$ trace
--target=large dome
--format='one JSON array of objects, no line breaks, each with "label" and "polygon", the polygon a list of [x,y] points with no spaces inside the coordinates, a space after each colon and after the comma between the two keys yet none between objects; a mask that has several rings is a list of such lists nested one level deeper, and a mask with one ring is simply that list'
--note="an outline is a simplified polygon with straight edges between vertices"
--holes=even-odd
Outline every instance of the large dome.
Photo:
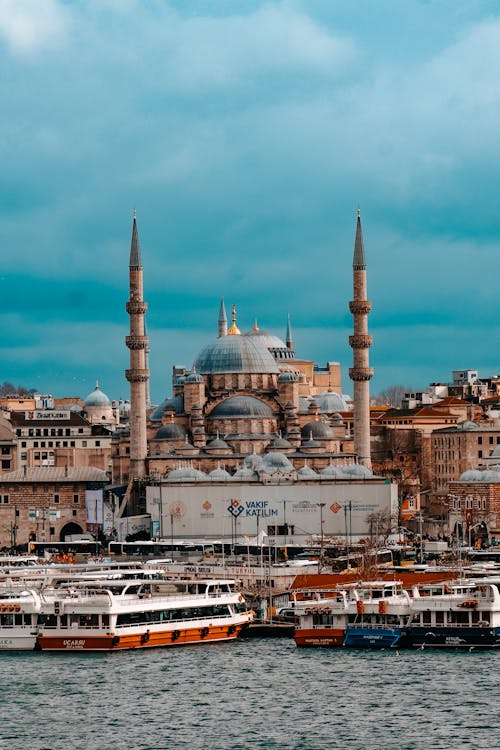
[{"label": "large dome", "polygon": [[194,363],[197,372],[203,374],[226,373],[274,373],[279,374],[279,369],[272,355],[257,337],[250,337],[238,335],[227,335],[216,339],[205,347],[200,353]]},{"label": "large dome", "polygon": [[174,411],[175,414],[182,414],[184,410],[183,400],[182,396],[172,396],[174,397],[167,398],[158,406],[153,411],[150,416],[150,420],[155,421],[161,421],[165,410],[168,408]]},{"label": "large dome", "polygon": [[272,411],[267,404],[252,396],[234,396],[228,398],[217,405],[208,417],[213,418],[226,418],[247,417],[270,418],[274,416]]}]

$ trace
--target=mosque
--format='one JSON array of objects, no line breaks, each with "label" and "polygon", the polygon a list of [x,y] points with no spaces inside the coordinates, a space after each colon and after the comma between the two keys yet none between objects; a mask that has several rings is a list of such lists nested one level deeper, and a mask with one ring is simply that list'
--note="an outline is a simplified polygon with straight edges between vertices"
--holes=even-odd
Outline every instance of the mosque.
[{"label": "mosque", "polygon": [[[150,487],[151,498],[158,494],[152,487],[164,484],[167,494],[175,484],[177,498],[181,484],[188,498],[207,501],[208,492],[202,485],[231,485],[230,495],[235,503],[236,483],[248,485],[256,482],[267,485],[278,484],[294,485],[294,493],[300,500],[300,485],[305,479],[310,496],[315,481],[323,487],[331,482],[384,484],[384,480],[372,476],[370,459],[369,382],[373,371],[368,365],[368,352],[371,342],[367,326],[367,317],[372,305],[366,299],[366,268],[360,217],[358,212],[353,265],[354,299],[349,305],[354,318],[354,331],[349,341],[354,353],[354,362],[349,374],[354,383],[354,404],[342,392],[340,364],[331,361],[323,368],[295,353],[289,316],[285,340],[261,330],[256,322],[251,330],[242,333],[238,326],[236,305],[232,305],[230,326],[223,299],[220,304],[217,324],[214,318],[214,337],[195,356],[191,367],[173,367],[172,392],[158,407],[149,407],[148,339],[145,326],[146,303],[143,296],[142,262],[136,218],[134,213],[129,269],[130,295],[126,307],[130,320],[130,332],[125,341],[130,353],[130,368],[125,372],[131,388],[129,428],[116,430],[112,440],[113,482],[127,487],[120,513],[144,512],[146,506],[137,497],[137,487]],[[372,509],[387,508],[393,501],[393,492],[383,493]]]}]

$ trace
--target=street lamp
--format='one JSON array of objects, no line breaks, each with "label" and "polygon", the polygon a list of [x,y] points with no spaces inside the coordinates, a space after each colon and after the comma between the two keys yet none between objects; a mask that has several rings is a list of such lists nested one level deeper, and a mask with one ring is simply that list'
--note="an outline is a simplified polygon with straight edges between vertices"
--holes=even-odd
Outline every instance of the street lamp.
[{"label": "street lamp", "polygon": [[324,532],[323,527],[323,509],[326,503],[322,502],[316,504],[320,507],[320,554],[318,562],[318,573],[321,573],[323,561]]}]

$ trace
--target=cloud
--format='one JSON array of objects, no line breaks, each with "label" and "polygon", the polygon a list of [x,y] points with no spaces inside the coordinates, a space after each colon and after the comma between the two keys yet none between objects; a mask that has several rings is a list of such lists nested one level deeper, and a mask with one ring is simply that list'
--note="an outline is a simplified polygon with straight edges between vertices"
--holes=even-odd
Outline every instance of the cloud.
[{"label": "cloud", "polygon": [[70,20],[70,15],[67,8],[56,0],[0,0],[0,35],[14,54],[21,56],[32,56],[42,51],[59,45],[64,39],[68,31]]}]

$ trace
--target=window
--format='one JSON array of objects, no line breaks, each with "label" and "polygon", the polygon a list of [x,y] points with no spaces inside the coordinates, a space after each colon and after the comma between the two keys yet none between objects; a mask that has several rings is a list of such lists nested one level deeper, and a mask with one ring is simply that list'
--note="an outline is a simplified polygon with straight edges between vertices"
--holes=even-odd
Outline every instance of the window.
[{"label": "window", "polygon": [[78,494],[74,494],[73,497],[73,501],[74,503],[78,503],[79,501],[79,496]]},{"label": "window", "polygon": [[22,441],[21,444],[21,448],[26,448],[27,446],[27,445],[26,441]]},{"label": "window", "polygon": [[482,436],[478,436],[478,444],[481,445],[482,445],[483,440]]},{"label": "window", "polygon": [[10,447],[8,446],[2,446],[2,451],[1,449],[2,455],[10,455]]},{"label": "window", "polygon": [[2,470],[9,470],[11,467],[11,460],[2,460]]},{"label": "window", "polygon": [[27,454],[26,452],[22,452],[21,455],[21,459],[22,461],[26,461],[27,459]]},{"label": "window", "polygon": [[9,504],[9,495],[2,495],[1,498],[2,504]]},{"label": "window", "polygon": [[82,447],[87,447],[87,442],[86,440],[82,440]]},{"label": "window", "polygon": [[60,496],[57,492],[55,495],[54,493],[54,503],[57,504],[60,502]]},{"label": "window", "polygon": [[481,458],[483,457],[483,453],[482,450],[479,450],[478,453],[478,457]]},{"label": "window", "polygon": [[95,446],[98,447],[100,447],[100,440],[96,440],[95,442]]},{"label": "window", "polygon": [[75,441],[70,441],[70,447],[75,447]]}]

